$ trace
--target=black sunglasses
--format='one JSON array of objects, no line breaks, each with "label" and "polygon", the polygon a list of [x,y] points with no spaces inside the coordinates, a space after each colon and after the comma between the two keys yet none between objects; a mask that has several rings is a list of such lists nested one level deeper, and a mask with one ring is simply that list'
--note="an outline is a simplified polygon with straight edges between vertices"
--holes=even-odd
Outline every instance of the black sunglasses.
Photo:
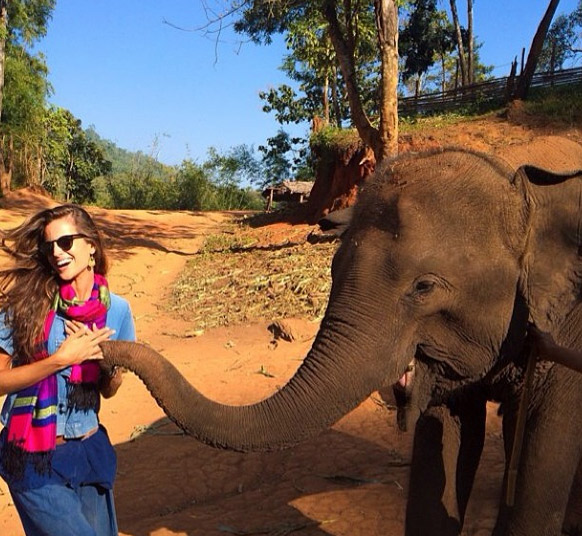
[{"label": "black sunglasses", "polygon": [[39,247],[40,252],[45,256],[51,255],[54,249],[54,244],[56,243],[62,251],[68,252],[72,247],[75,239],[80,238],[90,238],[86,235],[82,234],[73,234],[71,235],[64,235],[55,240],[42,242]]}]

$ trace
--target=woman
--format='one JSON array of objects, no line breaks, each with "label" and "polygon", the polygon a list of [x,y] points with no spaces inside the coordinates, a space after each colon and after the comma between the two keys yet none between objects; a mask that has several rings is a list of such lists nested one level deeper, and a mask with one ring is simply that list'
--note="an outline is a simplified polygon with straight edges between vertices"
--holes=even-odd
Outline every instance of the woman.
[{"label": "woman", "polygon": [[7,482],[27,536],[105,536],[118,535],[112,491],[116,468],[115,453],[105,430],[98,420],[100,396],[109,397],[116,393],[122,381],[121,371],[103,372],[98,363],[103,357],[98,344],[109,339],[135,340],[135,329],[129,305],[125,300],[109,291],[106,278],[107,262],[100,236],[89,214],[78,205],[64,205],[39,212],[20,226],[4,234],[1,247],[12,257],[12,265],[0,272],[0,396],[7,395],[0,417],[4,427],[0,435],[0,474]]}]

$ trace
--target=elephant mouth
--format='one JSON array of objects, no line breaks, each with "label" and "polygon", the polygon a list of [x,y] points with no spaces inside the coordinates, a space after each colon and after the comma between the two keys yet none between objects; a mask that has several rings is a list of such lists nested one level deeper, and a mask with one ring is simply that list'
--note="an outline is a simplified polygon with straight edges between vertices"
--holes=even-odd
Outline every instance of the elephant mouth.
[{"label": "elephant mouth", "polygon": [[415,367],[415,359],[413,359],[408,365],[404,372],[395,385],[395,389],[402,390],[406,392],[407,388],[411,385],[413,379]]},{"label": "elephant mouth", "polygon": [[429,347],[424,345],[418,345],[415,352],[413,361],[416,362],[416,367],[420,364],[426,368],[430,373],[436,377],[446,378],[450,381],[455,383],[467,381],[467,377],[459,372],[452,364],[454,359],[441,351],[433,350]]},{"label": "elephant mouth", "polygon": [[397,427],[403,432],[413,428],[418,418],[429,406],[445,402],[453,391],[464,384],[468,380],[457,373],[444,360],[442,356],[438,359],[429,356],[424,347],[417,346],[414,357],[409,363],[397,382],[392,385],[392,390],[396,404]]}]

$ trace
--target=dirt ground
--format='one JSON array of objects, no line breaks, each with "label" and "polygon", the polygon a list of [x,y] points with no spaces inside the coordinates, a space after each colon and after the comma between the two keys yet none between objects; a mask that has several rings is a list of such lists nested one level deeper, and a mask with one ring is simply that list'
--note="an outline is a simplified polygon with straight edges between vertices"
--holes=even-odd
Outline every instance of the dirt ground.
[{"label": "dirt ground", "polygon": [[[135,376],[128,372],[118,396],[104,402],[100,418],[108,429],[118,454],[118,477],[115,491],[121,536],[223,536],[227,535],[380,536],[402,535],[412,436],[397,430],[395,412],[375,394],[324,433],[289,450],[274,453],[242,454],[212,449],[185,436],[164,415]],[[201,247],[205,235],[219,233],[233,214],[150,211],[113,211],[89,208],[106,237],[112,260],[110,287],[130,301],[136,322],[138,338],[164,354],[208,397],[230,404],[252,403],[268,395],[292,375],[310,346],[318,324],[300,318],[288,319],[296,338],[294,342],[274,341],[267,327],[273,318],[266,318],[258,324],[212,329],[199,336],[189,336],[189,323],[165,312],[163,305],[170,297],[170,287],[190,257]],[[502,440],[495,406],[490,406],[485,449],[468,513],[464,536],[486,536],[494,526],[503,468]],[[557,128],[528,124],[527,118],[514,122],[499,118],[459,126],[441,138],[480,149],[529,138],[537,131],[565,134],[581,141],[581,132],[577,125]],[[27,215],[52,201],[30,191],[17,191],[1,201],[0,228],[19,224]],[[20,536],[24,534],[4,483],[0,483],[0,535]],[[307,237],[311,226],[279,224],[254,230],[272,237]],[[404,137],[402,146],[412,150],[441,143],[440,132]],[[259,373],[267,368],[271,376]]]}]

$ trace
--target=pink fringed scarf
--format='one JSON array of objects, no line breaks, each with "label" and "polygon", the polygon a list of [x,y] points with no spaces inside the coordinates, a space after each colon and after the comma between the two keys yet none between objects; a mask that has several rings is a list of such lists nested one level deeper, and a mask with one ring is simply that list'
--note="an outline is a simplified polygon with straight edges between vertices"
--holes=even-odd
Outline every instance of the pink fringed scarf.
[{"label": "pink fringed scarf", "polygon": [[[107,312],[110,306],[110,296],[107,281],[103,276],[96,274],[92,291],[88,300],[84,302],[78,300],[70,283],[62,285],[55,304],[55,309],[68,319],[81,322],[90,328],[94,325],[99,329],[105,327],[106,323]],[[95,387],[99,379],[100,367],[96,361],[87,361],[79,365],[75,365],[71,367],[69,400],[69,404],[82,409],[88,409],[96,406],[98,399],[98,393]]]},{"label": "pink fringed scarf", "polygon": [[[38,472],[43,473],[50,471],[50,460],[56,445],[56,421],[58,397],[57,384],[57,377],[53,374],[33,385],[18,392],[7,424],[7,439],[2,450],[2,463],[7,470],[17,478],[23,474],[27,462],[31,461]],[[79,321],[91,328],[94,324],[99,328],[104,327],[110,303],[110,296],[107,281],[103,276],[96,274],[90,298],[85,303],[78,300],[70,282],[61,285],[53,305],[45,320],[43,330],[43,340],[37,344],[38,351],[32,358],[36,361],[48,357],[48,337],[57,312],[69,319]],[[98,383],[100,372],[99,364],[94,361],[86,361],[81,364],[72,366],[69,381],[68,401],[69,407],[80,409],[96,408],[99,400]]]}]

